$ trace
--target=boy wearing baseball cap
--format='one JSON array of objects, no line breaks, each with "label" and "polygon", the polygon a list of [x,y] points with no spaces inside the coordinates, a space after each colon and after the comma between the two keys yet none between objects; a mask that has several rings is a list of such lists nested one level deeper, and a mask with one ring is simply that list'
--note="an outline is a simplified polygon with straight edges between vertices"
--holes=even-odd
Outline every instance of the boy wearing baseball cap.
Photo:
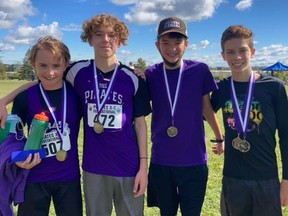
[{"label": "boy wearing baseball cap", "polygon": [[205,136],[203,119],[203,115],[213,130],[215,135],[218,148],[215,148],[214,153],[222,154],[224,148],[223,137],[217,120],[211,106],[209,93],[217,89],[217,86],[207,65],[203,63],[190,60],[183,60],[182,57],[188,45],[188,37],[186,24],[180,19],[176,17],[169,17],[161,21],[158,28],[158,34],[156,44],[163,61],[148,68],[145,72],[146,77],[153,109],[151,127],[152,152],[149,170],[148,191],[148,207],[156,206],[160,208],[161,215],[170,216],[176,216],[179,205],[182,216],[189,215],[196,216],[200,214],[205,194],[208,176],[207,155],[205,144]]}]

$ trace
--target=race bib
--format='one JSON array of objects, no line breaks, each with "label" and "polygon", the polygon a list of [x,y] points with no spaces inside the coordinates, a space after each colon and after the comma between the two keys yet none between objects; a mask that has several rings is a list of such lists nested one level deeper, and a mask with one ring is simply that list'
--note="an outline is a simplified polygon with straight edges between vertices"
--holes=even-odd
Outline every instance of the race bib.
[{"label": "race bib", "polygon": [[48,157],[55,156],[58,151],[61,150],[67,151],[71,149],[71,144],[69,134],[70,131],[66,128],[65,128],[63,132],[62,138],[62,142],[56,129],[48,133],[45,133],[44,137],[42,141],[42,148],[45,148],[46,150],[46,157]]},{"label": "race bib", "polygon": [[122,128],[122,105],[116,104],[105,104],[104,109],[103,107],[102,111],[98,117],[98,115],[97,111],[96,104],[90,103],[88,103],[87,109],[88,123],[89,127],[93,127],[95,122],[98,120],[106,129],[118,129]]}]

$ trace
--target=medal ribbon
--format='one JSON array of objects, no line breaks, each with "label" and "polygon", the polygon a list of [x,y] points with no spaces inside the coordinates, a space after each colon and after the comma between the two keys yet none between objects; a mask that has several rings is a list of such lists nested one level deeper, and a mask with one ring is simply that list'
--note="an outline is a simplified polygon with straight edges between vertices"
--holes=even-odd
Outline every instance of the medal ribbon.
[{"label": "medal ribbon", "polygon": [[243,133],[245,138],[247,132],[248,124],[250,109],[252,101],[252,98],[254,91],[255,75],[253,71],[252,72],[249,82],[249,86],[247,90],[246,89],[245,99],[243,105],[241,113],[239,107],[239,106],[237,98],[233,81],[232,76],[230,80],[231,85],[230,85],[232,96],[231,94],[231,99],[234,112],[235,121],[238,134]]},{"label": "medal ribbon", "polygon": [[62,143],[63,141],[63,137],[64,125],[66,121],[66,105],[67,107],[66,101],[67,95],[66,88],[66,84],[67,83],[63,82],[62,95],[62,106],[61,104],[62,111],[61,115],[62,119],[61,126],[61,131],[58,125],[58,123],[52,107],[51,105],[51,101],[50,101],[46,92],[43,88],[41,83],[39,83],[40,90],[46,104],[54,120],[56,127],[56,129],[59,135],[59,137],[61,140]]},{"label": "medal ribbon", "polygon": [[175,108],[177,103],[179,91],[180,86],[181,82],[182,78],[181,80],[183,69],[183,61],[181,61],[181,64],[178,78],[176,90],[173,104],[171,98],[169,85],[166,72],[165,66],[164,62],[163,65],[164,77],[166,89],[170,106],[172,119],[172,124],[174,124],[174,116]]},{"label": "medal ribbon", "polygon": [[97,76],[97,70],[96,66],[95,61],[93,62],[94,66],[94,74],[95,86],[95,90],[97,101],[96,99],[97,110],[98,118],[103,108],[106,101],[107,101],[108,95],[109,95],[112,88],[113,82],[114,84],[114,79],[116,75],[118,66],[119,66],[119,63],[117,62],[110,82],[109,82],[107,90],[102,101],[100,101],[100,93],[98,81]]}]

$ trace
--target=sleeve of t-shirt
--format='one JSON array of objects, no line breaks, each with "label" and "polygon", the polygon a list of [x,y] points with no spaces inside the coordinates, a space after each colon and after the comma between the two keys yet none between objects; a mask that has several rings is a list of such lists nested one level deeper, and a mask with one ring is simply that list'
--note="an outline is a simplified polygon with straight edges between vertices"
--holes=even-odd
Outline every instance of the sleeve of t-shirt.
[{"label": "sleeve of t-shirt", "polygon": [[211,100],[212,109],[213,107],[214,112],[216,112],[221,108],[220,105],[220,93],[221,95],[220,91],[221,91],[219,83],[218,84],[219,88],[216,90],[212,92],[210,102]]},{"label": "sleeve of t-shirt", "polygon": [[74,86],[75,77],[76,77],[81,68],[86,67],[90,64],[90,61],[88,60],[79,60],[81,61],[74,62],[70,64],[67,68],[64,73],[63,79],[67,81],[73,86]]},{"label": "sleeve of t-shirt", "polygon": [[27,91],[22,91],[24,92],[19,93],[15,98],[13,102],[12,109],[12,114],[17,114],[19,118],[21,118],[22,121],[24,125],[27,123],[26,116],[27,116],[28,104]]},{"label": "sleeve of t-shirt", "polygon": [[138,77],[139,85],[139,86],[135,95],[133,99],[133,116],[135,117],[146,116],[150,114],[151,113],[151,109],[149,97],[148,91],[147,84],[142,78]]}]

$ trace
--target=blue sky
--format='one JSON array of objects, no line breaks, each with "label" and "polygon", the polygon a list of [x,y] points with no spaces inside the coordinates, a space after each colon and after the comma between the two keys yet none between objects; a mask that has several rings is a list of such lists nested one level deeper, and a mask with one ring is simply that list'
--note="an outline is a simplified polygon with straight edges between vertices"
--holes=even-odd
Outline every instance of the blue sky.
[{"label": "blue sky", "polygon": [[268,66],[278,61],[288,65],[288,10],[288,0],[46,0],[0,0],[0,58],[4,64],[22,63],[26,52],[42,35],[52,35],[62,40],[70,49],[72,60],[89,59],[93,58],[93,49],[86,43],[81,42],[80,38],[82,22],[98,14],[102,13],[115,15],[126,23],[131,31],[127,46],[122,46],[118,52],[118,59],[124,63],[136,62],[139,57],[143,58],[149,66],[162,60],[155,46],[156,30],[159,21],[163,18],[171,16],[178,16],[185,20],[188,26],[189,46],[183,58],[203,61],[213,67],[227,65],[221,58],[220,40],[222,32],[230,25],[241,24],[253,30],[255,35],[254,39],[256,51],[256,55],[252,62],[254,66]]}]

